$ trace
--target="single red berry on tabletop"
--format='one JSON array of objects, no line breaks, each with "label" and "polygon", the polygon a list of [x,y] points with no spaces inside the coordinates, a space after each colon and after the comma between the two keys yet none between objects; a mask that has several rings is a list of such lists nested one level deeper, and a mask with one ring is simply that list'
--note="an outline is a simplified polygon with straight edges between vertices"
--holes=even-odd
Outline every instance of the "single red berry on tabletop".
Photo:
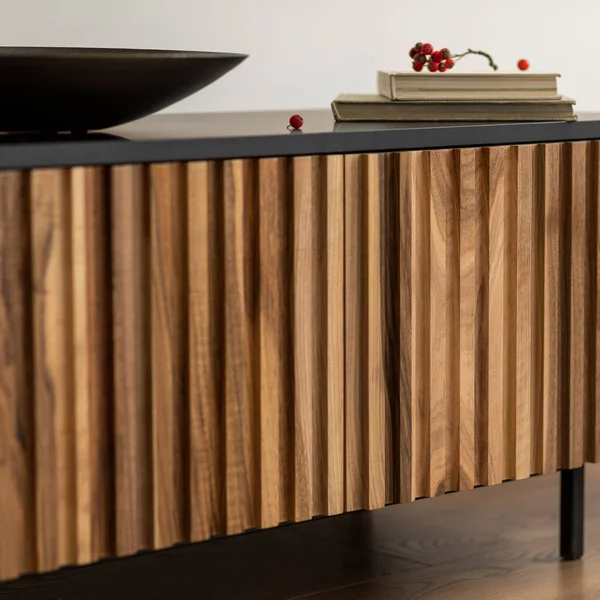
[{"label": "single red berry on tabletop", "polygon": [[443,73],[444,72],[447,70],[447,66],[446,66],[445,62],[440,62],[438,67],[438,71]]},{"label": "single red berry on tabletop", "polygon": [[299,129],[302,127],[303,123],[303,119],[299,114],[295,114],[290,117],[290,121],[289,122],[291,127],[295,129]]},{"label": "single red berry on tabletop", "polygon": [[428,65],[428,70],[431,72],[437,72],[439,68],[439,63],[431,61],[430,61]]},{"label": "single red berry on tabletop", "polygon": [[529,62],[525,59],[520,59],[517,64],[518,68],[522,71],[527,71],[530,66]]},{"label": "single red berry on tabletop", "polygon": [[431,59],[432,61],[440,63],[443,59],[442,53],[439,51],[434,51],[431,56]]},{"label": "single red berry on tabletop", "polygon": [[418,62],[414,61],[416,62],[413,62],[413,70],[417,72],[421,72],[422,71],[424,66],[423,63]]},{"label": "single red berry on tabletop", "polygon": [[443,59],[448,59],[451,57],[451,53],[449,49],[447,48],[442,48],[444,49],[440,50],[440,53]]},{"label": "single red berry on tabletop", "polygon": [[455,62],[452,58],[448,58],[445,62],[445,65],[447,69],[451,69],[455,66]]},{"label": "single red berry on tabletop", "polygon": [[413,58],[418,54],[418,50],[414,47],[410,49],[409,55],[412,59]]},{"label": "single red berry on tabletop", "polygon": [[425,43],[422,48],[421,50],[423,54],[430,55],[432,54],[434,50],[433,46],[429,43]]},{"label": "single red berry on tabletop", "polygon": [[426,54],[420,53],[416,55],[414,60],[417,62],[424,64],[427,60],[427,59],[425,55]]}]

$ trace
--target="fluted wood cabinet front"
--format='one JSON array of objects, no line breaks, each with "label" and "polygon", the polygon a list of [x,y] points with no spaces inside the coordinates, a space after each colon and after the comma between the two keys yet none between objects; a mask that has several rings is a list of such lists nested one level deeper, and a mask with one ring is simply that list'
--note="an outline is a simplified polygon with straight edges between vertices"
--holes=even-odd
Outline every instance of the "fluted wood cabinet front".
[{"label": "fluted wood cabinet front", "polygon": [[190,541],[398,502],[520,478],[597,460],[600,452],[598,297],[598,143],[582,143],[375,154],[0,172],[0,579]]}]

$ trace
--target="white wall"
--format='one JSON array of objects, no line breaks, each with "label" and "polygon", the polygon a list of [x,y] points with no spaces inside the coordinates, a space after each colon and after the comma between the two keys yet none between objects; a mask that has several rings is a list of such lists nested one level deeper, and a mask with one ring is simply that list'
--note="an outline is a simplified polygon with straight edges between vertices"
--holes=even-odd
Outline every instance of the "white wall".
[{"label": "white wall", "polygon": [[[419,39],[457,51],[470,47],[490,52],[502,68],[514,70],[518,58],[527,57],[536,70],[562,72],[561,91],[577,99],[579,110],[600,110],[600,46],[597,41],[600,18],[599,0],[445,0],[191,0],[0,0],[0,44],[8,45],[93,46],[229,51],[251,54],[248,60],[221,80],[169,110],[176,111],[280,109],[299,110],[309,107],[326,107],[339,92],[369,92],[374,90],[375,71],[379,68],[409,69],[408,49]],[[485,58],[469,57],[460,67],[471,70],[485,69]]]}]

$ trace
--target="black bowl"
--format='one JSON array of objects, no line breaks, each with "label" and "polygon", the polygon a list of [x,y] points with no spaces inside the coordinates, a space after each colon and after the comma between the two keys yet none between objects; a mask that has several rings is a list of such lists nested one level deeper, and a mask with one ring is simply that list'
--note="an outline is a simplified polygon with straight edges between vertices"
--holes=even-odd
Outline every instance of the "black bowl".
[{"label": "black bowl", "polygon": [[121,49],[16,47],[0,47],[0,131],[17,132],[80,132],[110,128],[152,114],[196,92],[218,79],[245,59],[248,55],[205,52]]}]

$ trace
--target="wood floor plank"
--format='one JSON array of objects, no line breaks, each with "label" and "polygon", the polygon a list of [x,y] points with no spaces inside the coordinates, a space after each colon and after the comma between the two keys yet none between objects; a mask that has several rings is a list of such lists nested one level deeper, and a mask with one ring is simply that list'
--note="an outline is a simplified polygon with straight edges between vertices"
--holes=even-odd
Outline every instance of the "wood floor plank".
[{"label": "wood floor plank", "polygon": [[185,236],[187,179],[184,164],[151,164],[149,171],[150,183],[151,309],[153,455],[153,490],[154,548],[164,548],[189,539],[189,508],[185,488],[187,484],[188,434],[185,348],[187,344],[187,325],[185,303],[186,257],[185,253],[187,244]]},{"label": "wood floor plank", "polygon": [[255,274],[257,267],[258,242],[257,237],[257,209],[255,164],[251,161],[236,160],[224,162],[224,171],[225,315],[225,416],[226,530],[228,534],[238,533],[258,525],[259,519],[259,493],[258,384],[257,376],[258,356],[256,345],[259,305]]},{"label": "wood floor plank", "polygon": [[259,164],[260,294],[260,418],[261,470],[261,527],[271,527],[292,519],[290,486],[293,480],[290,427],[293,391],[292,380],[289,289],[291,283],[290,270],[291,266],[289,224],[288,164],[286,158],[261,159]]},{"label": "wood floor plank", "polygon": [[149,206],[146,168],[139,166],[116,166],[111,168],[111,224],[113,291],[114,398],[115,456],[115,517],[116,551],[119,556],[126,555],[151,547],[153,542],[152,469],[151,459],[152,455],[150,384],[149,293]]},{"label": "wood floor plank", "polygon": [[327,281],[327,355],[326,359],[327,373],[327,430],[326,434],[327,446],[327,513],[331,515],[343,512],[344,508],[345,479],[344,466],[344,408],[345,386],[344,355],[344,156],[328,156],[326,160],[327,231],[326,238],[327,265],[326,269]]},{"label": "wood floor plank", "polygon": [[114,552],[114,543],[111,522],[113,495],[113,485],[111,469],[113,452],[112,443],[111,361],[109,332],[111,327],[110,272],[107,266],[109,231],[108,193],[104,170],[97,168],[73,168],[71,172],[71,238],[74,374],[76,444],[77,560],[80,565],[93,562]]},{"label": "wood floor plank", "polygon": [[75,414],[72,373],[72,315],[70,291],[71,278],[70,261],[70,189],[67,171],[58,169],[33,171],[31,177],[31,221],[32,243],[34,351],[36,507],[38,569],[42,571],[52,570],[60,565],[73,564],[77,561],[77,532],[73,516],[76,512],[75,429]]},{"label": "wood floor plank", "polygon": [[33,398],[31,376],[31,308],[30,303],[31,283],[29,279],[30,237],[28,214],[28,190],[26,174],[14,171],[0,172],[0,279],[3,283],[0,295],[0,491],[0,550],[0,580],[11,579],[36,568],[35,536],[35,508],[33,463],[34,455]]},{"label": "wood floor plank", "polygon": [[317,157],[300,157],[293,160],[294,179],[293,184],[293,295],[294,382],[295,474],[295,520],[304,520],[313,516],[326,513],[326,471],[323,467],[326,447],[326,429],[324,425],[327,413],[327,405],[324,400],[327,387],[325,366],[326,350],[322,335],[326,328],[325,316],[326,304],[324,280],[325,231],[322,215],[327,206],[322,197],[323,161]]},{"label": "wood floor plank", "polygon": [[573,468],[581,466],[584,461],[584,407],[587,406],[589,355],[586,332],[589,326],[589,310],[590,288],[587,245],[589,220],[586,178],[587,170],[587,142],[571,143],[571,198],[570,209],[571,213],[570,226],[570,271],[569,380],[568,457],[563,467]]},{"label": "wood floor plank", "polygon": [[220,177],[222,170],[215,162],[197,162],[188,164],[187,229],[188,314],[189,329],[188,346],[189,375],[190,453],[190,541],[204,540],[225,532],[223,508],[221,451],[223,443],[222,426],[223,400],[223,314],[222,225]]}]

